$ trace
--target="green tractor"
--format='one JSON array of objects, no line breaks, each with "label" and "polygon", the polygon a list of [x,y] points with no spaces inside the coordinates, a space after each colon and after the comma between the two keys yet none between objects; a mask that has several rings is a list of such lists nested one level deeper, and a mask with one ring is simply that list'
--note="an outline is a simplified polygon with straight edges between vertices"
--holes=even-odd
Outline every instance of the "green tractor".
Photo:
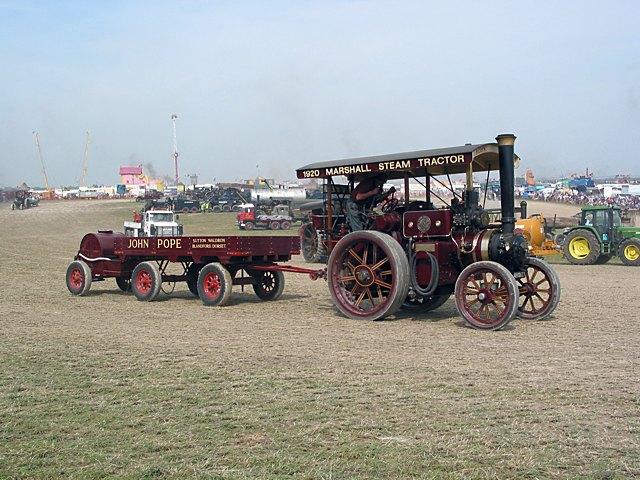
[{"label": "green tractor", "polygon": [[622,226],[621,211],[620,207],[600,206],[583,207],[578,226],[567,228],[556,242],[562,245],[564,258],[573,264],[582,265],[600,264],[608,262],[611,258],[617,255],[625,265],[640,266],[640,227]]}]

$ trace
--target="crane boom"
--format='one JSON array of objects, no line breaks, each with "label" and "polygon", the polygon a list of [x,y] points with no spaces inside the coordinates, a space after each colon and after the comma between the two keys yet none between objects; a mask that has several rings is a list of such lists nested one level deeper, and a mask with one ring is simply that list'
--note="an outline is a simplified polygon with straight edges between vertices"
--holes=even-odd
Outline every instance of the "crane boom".
[{"label": "crane boom", "polygon": [[33,133],[34,135],[36,147],[38,155],[45,184],[46,190],[50,190],[49,182],[44,162],[39,139],[39,133],[35,131]]},{"label": "crane boom", "polygon": [[176,124],[176,119],[178,118],[177,114],[172,114],[171,116],[173,131],[173,149],[174,169],[175,177],[174,179],[176,187],[179,183],[178,159],[177,139]]},{"label": "crane boom", "polygon": [[86,186],[86,181],[88,166],[89,151],[90,137],[90,133],[88,130],[86,133],[85,146],[83,160],[81,175],[80,179],[79,186],[84,187]]}]

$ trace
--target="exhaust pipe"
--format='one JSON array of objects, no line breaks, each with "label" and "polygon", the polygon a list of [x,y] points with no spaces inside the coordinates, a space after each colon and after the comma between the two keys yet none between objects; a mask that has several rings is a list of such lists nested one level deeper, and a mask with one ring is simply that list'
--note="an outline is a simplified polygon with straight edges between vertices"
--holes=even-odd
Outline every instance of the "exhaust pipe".
[{"label": "exhaust pipe", "polygon": [[500,173],[501,206],[502,216],[502,234],[513,234],[515,226],[515,213],[514,184],[515,180],[514,165],[514,147],[516,136],[512,134],[502,134],[495,137],[498,144],[498,153]]}]

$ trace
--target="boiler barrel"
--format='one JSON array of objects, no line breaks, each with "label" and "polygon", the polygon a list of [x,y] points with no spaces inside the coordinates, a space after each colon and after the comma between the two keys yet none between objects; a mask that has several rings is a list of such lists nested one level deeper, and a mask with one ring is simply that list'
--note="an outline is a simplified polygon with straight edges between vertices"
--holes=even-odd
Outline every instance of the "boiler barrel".
[{"label": "boiler barrel", "polygon": [[89,261],[101,258],[102,259],[112,257],[114,256],[115,243],[117,239],[125,238],[124,233],[104,232],[99,232],[97,233],[89,233],[84,236],[80,244],[79,254]]}]

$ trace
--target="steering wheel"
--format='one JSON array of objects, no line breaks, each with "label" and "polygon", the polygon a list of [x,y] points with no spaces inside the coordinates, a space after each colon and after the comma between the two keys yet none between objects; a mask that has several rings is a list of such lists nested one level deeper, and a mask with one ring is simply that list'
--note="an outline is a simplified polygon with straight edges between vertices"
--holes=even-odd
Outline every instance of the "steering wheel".
[{"label": "steering wheel", "polygon": [[381,206],[381,211],[384,213],[389,213],[393,211],[398,207],[399,201],[395,196],[392,196],[384,200]]}]

